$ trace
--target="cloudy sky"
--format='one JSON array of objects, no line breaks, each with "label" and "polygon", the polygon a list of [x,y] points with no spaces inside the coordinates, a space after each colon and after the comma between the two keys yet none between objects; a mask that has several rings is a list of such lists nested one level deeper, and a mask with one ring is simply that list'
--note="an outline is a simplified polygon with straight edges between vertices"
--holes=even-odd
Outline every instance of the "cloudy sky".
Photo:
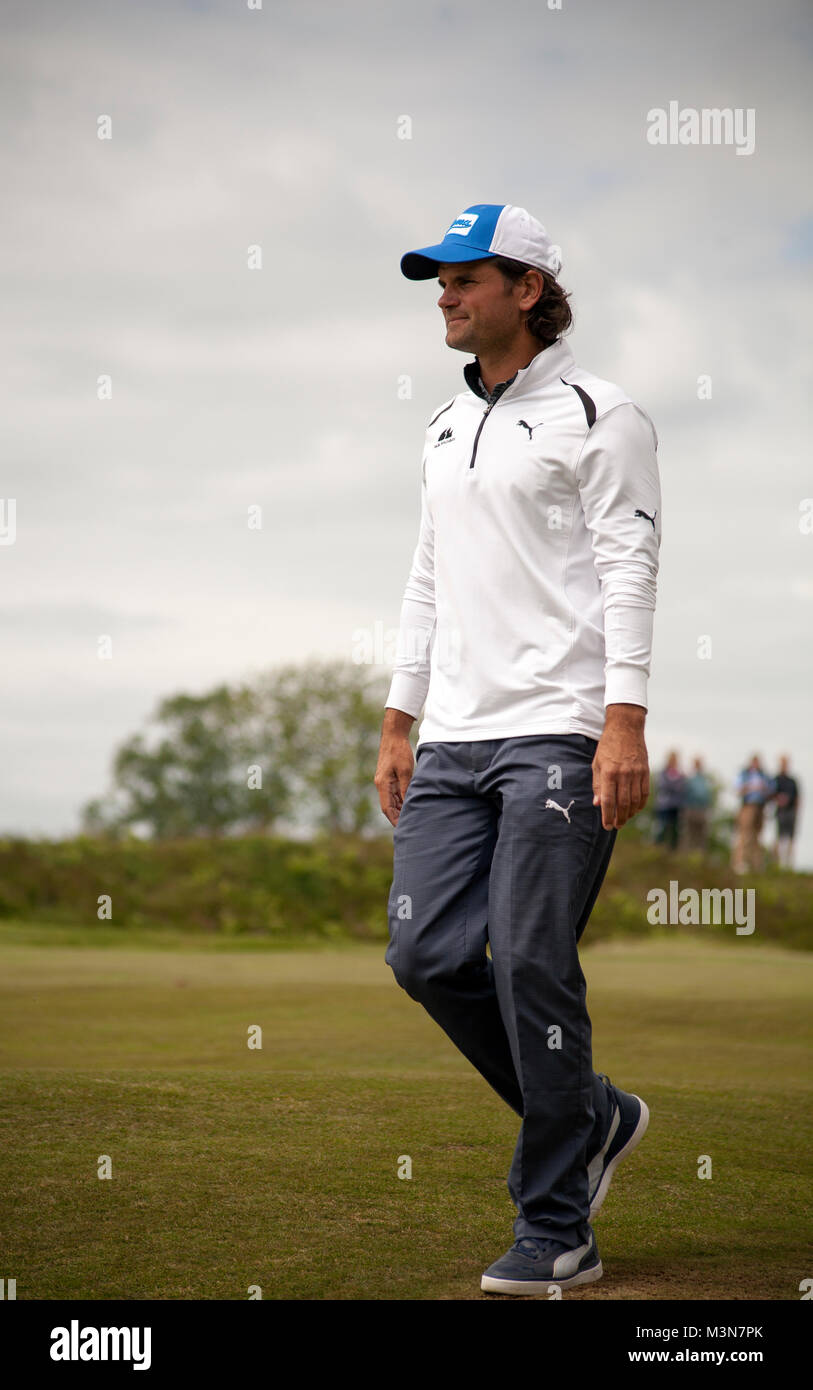
[{"label": "cloudy sky", "polygon": [[[2,257],[3,497],[16,499],[16,538],[1,548],[3,830],[52,836],[76,830],[80,805],[107,788],[111,754],[167,694],[238,680],[281,662],[351,655],[355,631],[394,628],[417,534],[422,434],[432,409],[462,387],[463,356],[445,348],[435,282],[406,282],[397,264],[403,251],[439,239],[454,215],[473,202],[519,203],[540,218],[561,247],[576,320],[569,342],[580,365],[625,387],[658,428],[664,536],[647,736],[653,765],[674,745],[729,779],[754,750],[772,767],[785,750],[813,797],[811,613],[813,537],[801,523],[813,486],[809,443],[813,229],[809,168],[813,24],[804,0],[648,0],[479,3],[267,0],[256,10],[241,0],[2,1]],[[754,146],[650,144],[647,114],[674,101],[682,108],[752,111]],[[804,815],[798,863],[813,869],[813,808]],[[249,506],[263,506],[263,530],[247,529]],[[97,658],[99,635],[112,636],[113,660]],[[248,269],[248,247],[262,247],[262,269]],[[112,399],[98,399],[99,377],[112,378]],[[698,399],[698,377],[711,377],[711,399]],[[412,399],[398,399],[400,377],[411,378]],[[711,659],[698,659],[700,637],[711,637]],[[101,117],[109,117],[112,139],[97,138]]]}]

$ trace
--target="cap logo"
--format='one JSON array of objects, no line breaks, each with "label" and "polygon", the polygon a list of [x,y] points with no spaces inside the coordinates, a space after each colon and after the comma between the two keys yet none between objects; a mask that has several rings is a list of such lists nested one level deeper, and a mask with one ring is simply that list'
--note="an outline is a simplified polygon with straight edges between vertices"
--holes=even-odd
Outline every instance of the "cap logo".
[{"label": "cap logo", "polygon": [[479,214],[466,213],[457,217],[450,226],[446,234],[447,236],[453,234],[463,236],[467,236],[478,218]]}]

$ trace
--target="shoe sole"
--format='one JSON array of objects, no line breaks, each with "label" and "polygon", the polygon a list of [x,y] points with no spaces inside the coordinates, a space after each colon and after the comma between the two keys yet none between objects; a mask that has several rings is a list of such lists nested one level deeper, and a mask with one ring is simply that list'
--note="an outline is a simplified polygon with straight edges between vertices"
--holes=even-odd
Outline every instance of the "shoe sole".
[{"label": "shoe sole", "polygon": [[549,1296],[552,1287],[557,1287],[562,1290],[575,1286],[594,1282],[601,1278],[604,1272],[600,1259],[597,1264],[566,1279],[556,1279],[552,1277],[545,1280],[511,1280],[483,1275],[481,1281],[481,1291],[511,1295],[542,1295]]},{"label": "shoe sole", "polygon": [[616,1167],[626,1158],[630,1155],[640,1142],[648,1128],[650,1113],[646,1104],[639,1096],[634,1096],[641,1106],[641,1113],[635,1129],[629,1140],[608,1165],[605,1171],[589,1210],[589,1218],[591,1222],[600,1210],[608,1191]]}]

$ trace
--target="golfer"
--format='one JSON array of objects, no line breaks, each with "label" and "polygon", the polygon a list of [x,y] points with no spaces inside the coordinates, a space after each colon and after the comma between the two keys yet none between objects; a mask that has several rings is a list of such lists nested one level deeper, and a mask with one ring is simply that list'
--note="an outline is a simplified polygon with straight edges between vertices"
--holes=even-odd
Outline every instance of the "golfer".
[{"label": "golfer", "polygon": [[[573,319],[559,278],[561,255],[538,220],[514,205],[475,204],[453,220],[441,242],[403,255],[400,269],[409,280],[438,279],[447,346],[474,357],[464,367],[465,389],[434,411],[424,438],[419,535],[403,600],[398,644],[375,777],[383,812],[394,827],[394,870],[388,905],[390,940],[385,957],[401,987],[425,1009],[522,1121],[507,1185],[517,1212],[513,1246],[484,1272],[481,1289],[509,1295],[543,1294],[600,1279],[602,1266],[592,1226],[615,1169],[639,1142],[649,1122],[646,1104],[594,1073],[585,980],[576,949],[606,872],[618,830],[645,805],[650,785],[644,733],[661,528],[656,431],[647,415],[621,388],[578,367],[563,337]],[[424,709],[414,759],[408,730]]]}]

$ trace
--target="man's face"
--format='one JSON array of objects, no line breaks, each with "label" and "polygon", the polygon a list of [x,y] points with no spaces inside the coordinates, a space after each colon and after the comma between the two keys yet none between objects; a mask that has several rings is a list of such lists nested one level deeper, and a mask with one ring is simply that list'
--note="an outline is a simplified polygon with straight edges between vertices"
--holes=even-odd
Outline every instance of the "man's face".
[{"label": "man's face", "polygon": [[438,269],[438,280],[442,290],[438,303],[446,323],[446,343],[449,347],[476,355],[509,347],[521,331],[523,316],[519,307],[524,285],[510,285],[496,267],[487,260],[459,264],[441,264]]}]

